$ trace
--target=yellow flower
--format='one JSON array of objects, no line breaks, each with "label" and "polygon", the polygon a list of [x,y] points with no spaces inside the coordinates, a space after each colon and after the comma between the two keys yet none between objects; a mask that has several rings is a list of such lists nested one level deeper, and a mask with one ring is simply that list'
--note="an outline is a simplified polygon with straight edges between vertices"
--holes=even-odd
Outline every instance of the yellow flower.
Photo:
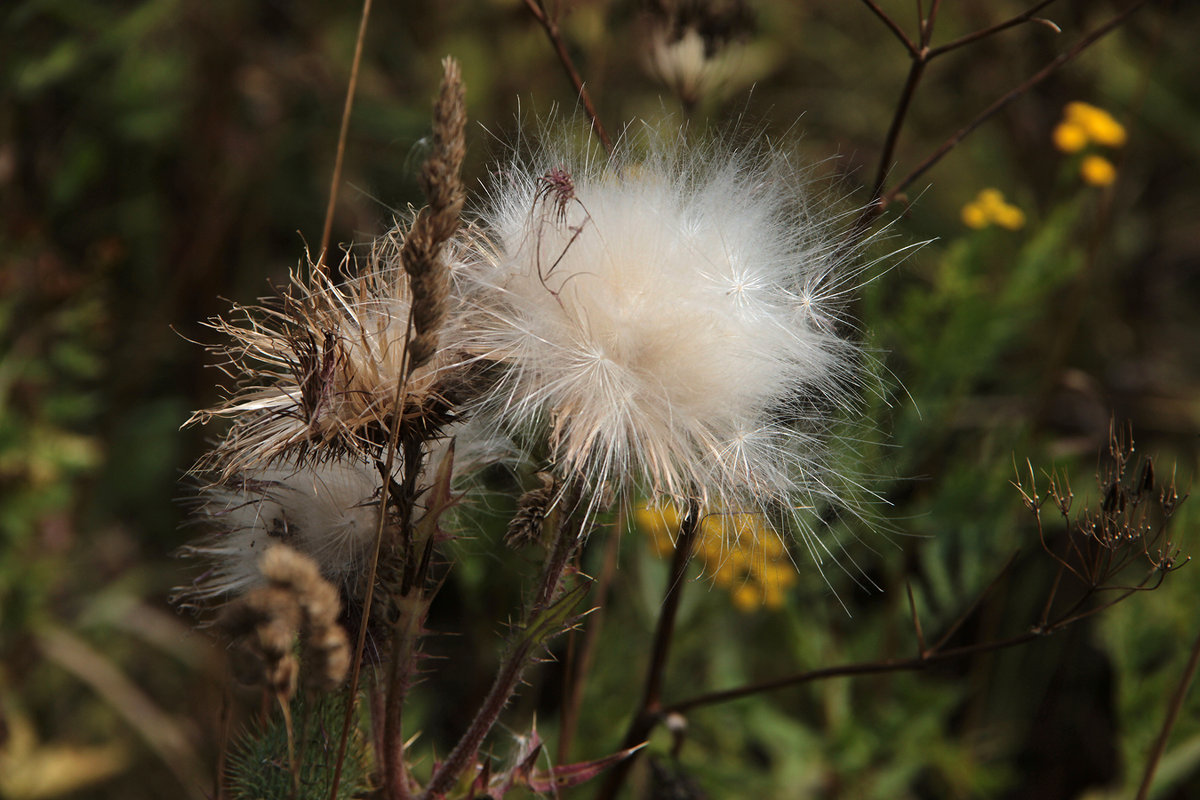
[{"label": "yellow flower", "polygon": [[1053,140],[1057,149],[1065,153],[1072,153],[1077,152],[1084,148],[1088,142],[1088,135],[1086,130],[1081,126],[1072,122],[1063,122],[1054,128]]},{"label": "yellow flower", "polygon": [[993,211],[993,221],[999,226],[1008,230],[1019,230],[1025,225],[1025,213],[1016,207],[1011,205],[1006,205]]},{"label": "yellow flower", "polygon": [[964,224],[969,227],[976,230],[984,228],[989,224],[989,217],[987,211],[981,206],[974,202],[966,204],[962,209],[961,217]]},{"label": "yellow flower", "polygon": [[[701,558],[716,585],[730,592],[732,604],[740,611],[749,612],[761,607],[776,609],[782,606],[786,589],[798,580],[786,546],[778,534],[770,529],[761,515],[749,513],[710,513],[701,519],[695,549],[697,557]],[[635,509],[634,519],[638,527],[649,536],[656,555],[664,557],[672,552],[682,518],[680,510],[669,504],[646,504]]]},{"label": "yellow flower", "polygon": [[732,590],[731,599],[736,609],[744,613],[748,613],[757,609],[763,604],[764,597],[759,587],[751,581],[743,581]]},{"label": "yellow flower", "polygon": [[1088,155],[1082,162],[1080,166],[1080,172],[1083,179],[1088,184],[1101,187],[1111,185],[1116,179],[1116,170],[1113,164],[1107,159],[1097,155]]},{"label": "yellow flower", "polygon": [[[1065,124],[1078,126],[1084,133],[1087,141],[1107,147],[1122,147],[1127,139],[1124,127],[1107,111],[1083,102],[1076,101],[1068,104],[1064,110]],[[1065,152],[1074,152],[1072,149]]]},{"label": "yellow flower", "polygon": [[993,224],[1011,230],[1021,229],[1025,222],[1025,215],[1019,208],[1006,202],[1002,192],[993,188],[982,189],[975,199],[961,209],[961,218],[964,224],[973,229],[981,229]]}]

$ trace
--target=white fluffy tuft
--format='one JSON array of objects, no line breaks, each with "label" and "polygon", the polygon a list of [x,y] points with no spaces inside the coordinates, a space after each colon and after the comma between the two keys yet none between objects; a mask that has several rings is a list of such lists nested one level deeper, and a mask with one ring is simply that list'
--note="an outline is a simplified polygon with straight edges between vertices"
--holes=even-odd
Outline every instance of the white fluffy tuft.
[{"label": "white fluffy tuft", "polygon": [[811,504],[814,495],[826,495],[822,450],[837,410],[854,406],[861,354],[843,335],[843,306],[856,275],[846,265],[859,252],[835,218],[815,216],[805,202],[805,181],[782,155],[767,148],[739,150],[721,145],[706,150],[649,135],[625,144],[613,159],[549,150],[511,165],[495,179],[471,241],[459,247],[455,281],[468,309],[463,349],[497,365],[502,375],[479,409],[499,427],[549,439],[552,459],[560,473],[583,480],[591,489],[634,488],[678,502],[697,501],[710,507],[775,512]]}]

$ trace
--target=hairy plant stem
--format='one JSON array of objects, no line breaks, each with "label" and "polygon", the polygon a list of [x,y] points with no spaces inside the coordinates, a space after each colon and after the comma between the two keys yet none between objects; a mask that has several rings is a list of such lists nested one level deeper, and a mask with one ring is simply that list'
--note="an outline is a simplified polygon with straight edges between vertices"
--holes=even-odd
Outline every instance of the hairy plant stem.
[{"label": "hairy plant stem", "polygon": [[[693,500],[681,524],[680,534],[676,543],[667,587],[654,635],[652,652],[647,672],[641,701],[619,749],[625,750],[637,747],[644,743],[663,715],[661,699],[664,678],[685,578],[699,529],[700,515],[698,504]],[[621,789],[637,757],[636,751],[615,765],[607,774],[596,796],[597,800],[612,800]]]},{"label": "hairy plant stem", "polygon": [[481,744],[514,694],[525,670],[545,640],[544,631],[533,632],[558,596],[571,560],[581,540],[582,528],[587,516],[578,509],[581,487],[573,480],[567,485],[560,500],[555,538],[547,555],[534,597],[524,617],[522,628],[514,638],[501,664],[493,683],[470,725],[442,764],[436,769],[420,800],[438,798],[455,785],[464,771],[473,764]]},{"label": "hairy plant stem", "polygon": [[392,800],[409,800],[413,795],[413,783],[408,773],[404,757],[403,716],[404,705],[418,669],[419,645],[430,603],[422,587],[415,587],[410,593],[396,598],[398,618],[393,628],[389,666],[388,690],[383,707],[384,718],[382,737],[382,747],[386,796]]}]

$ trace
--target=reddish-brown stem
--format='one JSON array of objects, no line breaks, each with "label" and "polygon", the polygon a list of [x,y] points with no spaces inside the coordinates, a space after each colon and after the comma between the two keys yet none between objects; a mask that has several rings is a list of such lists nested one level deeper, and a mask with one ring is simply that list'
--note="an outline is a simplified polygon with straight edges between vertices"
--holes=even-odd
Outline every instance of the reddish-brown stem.
[{"label": "reddish-brown stem", "polygon": [[872,207],[881,196],[898,140],[902,128],[909,108],[928,61],[927,50],[922,49],[913,53],[913,60],[896,108],[882,149],[872,190]]},{"label": "reddish-brown stem", "polygon": [[535,651],[545,639],[544,634],[533,635],[529,629],[540,624],[539,619],[553,604],[570,560],[578,545],[586,515],[576,507],[580,493],[579,486],[573,486],[563,493],[565,500],[560,508],[557,536],[544,565],[537,593],[525,617],[524,630],[503,660],[493,683],[470,725],[443,763],[437,768],[421,796],[421,800],[430,800],[444,796],[474,760],[484,739],[494,726],[504,708],[511,699]]},{"label": "reddish-brown stem", "polygon": [[[619,749],[624,750],[640,746],[645,741],[660,719],[662,686],[674,632],[674,628],[687,570],[699,529],[700,517],[698,504],[693,501],[681,525],[680,534],[676,543],[665,596],[655,629],[652,653],[647,671],[642,698]],[[596,796],[598,800],[611,800],[616,797],[639,754],[634,753],[610,768]]]},{"label": "reddish-brown stem", "polygon": [[903,44],[912,56],[916,56],[918,52],[918,48],[916,46],[898,24],[872,0],[861,0],[889,29]]},{"label": "reddish-brown stem", "polygon": [[540,0],[524,0],[531,13],[544,29],[589,118],[592,130],[610,155],[614,152],[614,144],[601,122],[589,93],[568,51],[557,22],[547,14]]},{"label": "reddish-brown stem", "polygon": [[922,50],[927,50],[931,42],[936,18],[941,4],[941,0],[932,0],[929,13],[921,22],[921,32],[920,41]]},{"label": "reddish-brown stem", "polygon": [[1146,800],[1158,765],[1184,702],[1186,695],[1200,663],[1200,635],[1198,635],[1193,645],[1189,659],[1168,707],[1167,714],[1153,748],[1148,758],[1136,800]]},{"label": "reddish-brown stem", "polygon": [[605,546],[605,559],[597,581],[594,595],[596,607],[588,617],[582,641],[574,660],[574,667],[570,672],[561,718],[557,763],[568,763],[578,722],[585,686],[593,664],[600,633],[603,628],[605,600],[616,573],[621,533],[624,529],[623,515],[619,515],[618,520]]},{"label": "reddish-brown stem", "polygon": [[[667,705],[660,710],[659,718],[671,713],[683,713],[699,707],[707,706],[825,679],[917,670],[952,659],[992,652],[1020,645],[1055,633],[1082,620],[1098,614],[1127,598],[1137,591],[1145,589],[1145,583],[1155,574],[1152,570],[1139,586],[1123,591],[1116,599],[1074,614],[1069,612],[1052,622],[1004,639],[945,648],[951,633],[944,635],[921,656],[907,659],[888,659],[835,666],[796,673],[780,678],[726,690],[705,693],[689,699]],[[996,584],[1000,574],[980,595],[972,605],[951,627],[951,632],[957,629]],[[1073,608],[1077,608],[1095,593],[1089,590]]]},{"label": "reddish-brown stem", "polygon": [[327,269],[327,252],[331,240],[333,219],[337,201],[349,125],[367,27],[371,8],[372,0],[364,0],[351,68],[337,145],[328,201],[316,266],[317,272],[323,274]]}]

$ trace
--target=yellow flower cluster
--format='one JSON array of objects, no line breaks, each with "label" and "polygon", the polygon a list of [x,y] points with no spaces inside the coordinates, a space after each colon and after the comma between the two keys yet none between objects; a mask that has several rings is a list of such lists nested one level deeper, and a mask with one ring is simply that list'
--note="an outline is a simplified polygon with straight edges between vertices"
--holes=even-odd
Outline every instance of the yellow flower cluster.
[{"label": "yellow flower cluster", "polygon": [[964,224],[973,229],[981,229],[993,224],[1009,230],[1017,230],[1023,227],[1026,220],[1024,212],[1014,205],[1007,203],[1002,192],[992,187],[980,191],[976,198],[964,206],[961,212],[961,217]]},{"label": "yellow flower cluster", "polygon": [[[1083,102],[1076,101],[1068,104],[1064,109],[1063,118],[1053,131],[1053,140],[1056,148],[1065,153],[1076,153],[1091,145],[1113,148],[1124,146],[1127,137],[1125,128],[1107,111]],[[1096,186],[1109,186],[1116,180],[1116,170],[1111,161],[1101,155],[1089,154],[1080,162],[1080,175],[1086,183]]]},{"label": "yellow flower cluster", "polygon": [[[785,590],[796,583],[797,575],[783,542],[765,523],[760,515],[747,513],[712,513],[701,519],[695,554],[703,560],[716,585],[730,592],[733,605],[740,611],[747,613],[763,607],[777,609],[783,606]],[[678,509],[671,505],[641,505],[635,512],[636,525],[648,535],[657,554],[664,557],[672,553],[682,518]]]}]

